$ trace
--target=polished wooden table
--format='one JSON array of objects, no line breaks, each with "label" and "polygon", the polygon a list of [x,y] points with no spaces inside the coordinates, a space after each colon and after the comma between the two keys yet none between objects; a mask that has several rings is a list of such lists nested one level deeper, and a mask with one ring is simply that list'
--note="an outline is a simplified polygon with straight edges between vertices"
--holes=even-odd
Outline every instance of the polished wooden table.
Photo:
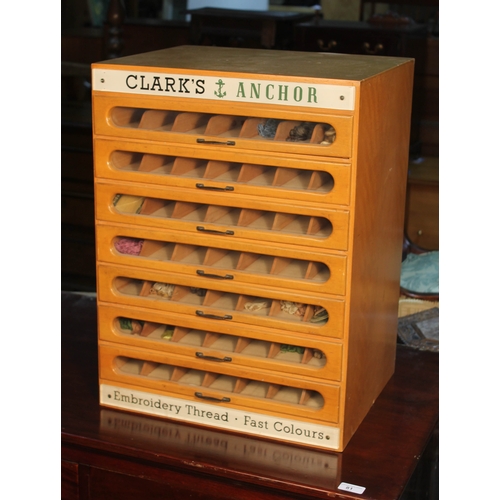
[{"label": "polished wooden table", "polygon": [[439,354],[417,351],[405,346],[398,346],[396,372],[343,453],[323,452],[174,422],[100,407],[98,400],[96,302],[93,296],[62,292],[62,384],[61,418],[62,500],[79,499],[161,499],[254,500],[299,499],[362,499],[381,500],[437,498],[436,493]]}]

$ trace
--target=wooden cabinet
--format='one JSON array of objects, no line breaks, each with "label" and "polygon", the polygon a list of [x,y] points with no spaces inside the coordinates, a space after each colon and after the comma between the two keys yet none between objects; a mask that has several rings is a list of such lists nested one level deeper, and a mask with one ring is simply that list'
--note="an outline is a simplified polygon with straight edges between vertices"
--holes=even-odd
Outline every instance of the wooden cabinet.
[{"label": "wooden cabinet", "polygon": [[93,64],[93,112],[96,218],[100,401],[102,405],[327,450],[343,450],[394,371],[401,251],[402,247],[413,72],[413,59],[228,48],[183,46]]}]

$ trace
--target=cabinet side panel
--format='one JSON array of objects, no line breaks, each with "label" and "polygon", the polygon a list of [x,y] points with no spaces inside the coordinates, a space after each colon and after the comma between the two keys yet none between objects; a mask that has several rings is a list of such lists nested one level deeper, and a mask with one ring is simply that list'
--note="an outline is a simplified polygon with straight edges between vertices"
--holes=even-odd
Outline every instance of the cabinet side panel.
[{"label": "cabinet side panel", "polygon": [[352,241],[351,301],[349,317],[348,356],[346,384],[344,447],[394,372],[397,329],[397,315],[402,248],[407,170],[409,149],[410,122],[413,73],[413,60],[360,84],[359,133],[356,160],[354,218]]}]

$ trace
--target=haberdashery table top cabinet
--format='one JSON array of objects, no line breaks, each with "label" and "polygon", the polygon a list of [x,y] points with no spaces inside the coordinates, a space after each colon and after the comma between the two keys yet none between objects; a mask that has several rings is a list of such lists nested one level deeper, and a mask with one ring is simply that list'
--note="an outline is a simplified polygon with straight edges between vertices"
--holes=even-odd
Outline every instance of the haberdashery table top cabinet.
[{"label": "haberdashery table top cabinet", "polygon": [[194,46],[183,46],[96,63],[92,66],[100,404],[105,406],[322,450],[342,451],[394,372],[400,271],[414,60],[399,58]]}]

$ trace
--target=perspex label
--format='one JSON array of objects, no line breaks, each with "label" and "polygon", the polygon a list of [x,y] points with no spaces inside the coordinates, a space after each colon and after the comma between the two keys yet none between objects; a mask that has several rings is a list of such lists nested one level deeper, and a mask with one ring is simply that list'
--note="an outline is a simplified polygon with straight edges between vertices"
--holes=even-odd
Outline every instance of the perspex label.
[{"label": "perspex label", "polygon": [[245,79],[222,77],[214,77],[203,75],[188,75],[101,69],[94,69],[92,73],[92,88],[96,91],[102,91],[155,96],[163,96],[247,103],[253,103],[328,109],[335,110],[354,110],[355,98],[355,87],[349,86],[270,80]]},{"label": "perspex label", "polygon": [[318,424],[238,410],[212,404],[192,401],[104,384],[100,384],[100,401],[102,405],[130,410],[147,414],[200,424],[250,434],[268,437],[285,441],[314,445],[328,449],[337,450],[339,446],[339,428]]}]

